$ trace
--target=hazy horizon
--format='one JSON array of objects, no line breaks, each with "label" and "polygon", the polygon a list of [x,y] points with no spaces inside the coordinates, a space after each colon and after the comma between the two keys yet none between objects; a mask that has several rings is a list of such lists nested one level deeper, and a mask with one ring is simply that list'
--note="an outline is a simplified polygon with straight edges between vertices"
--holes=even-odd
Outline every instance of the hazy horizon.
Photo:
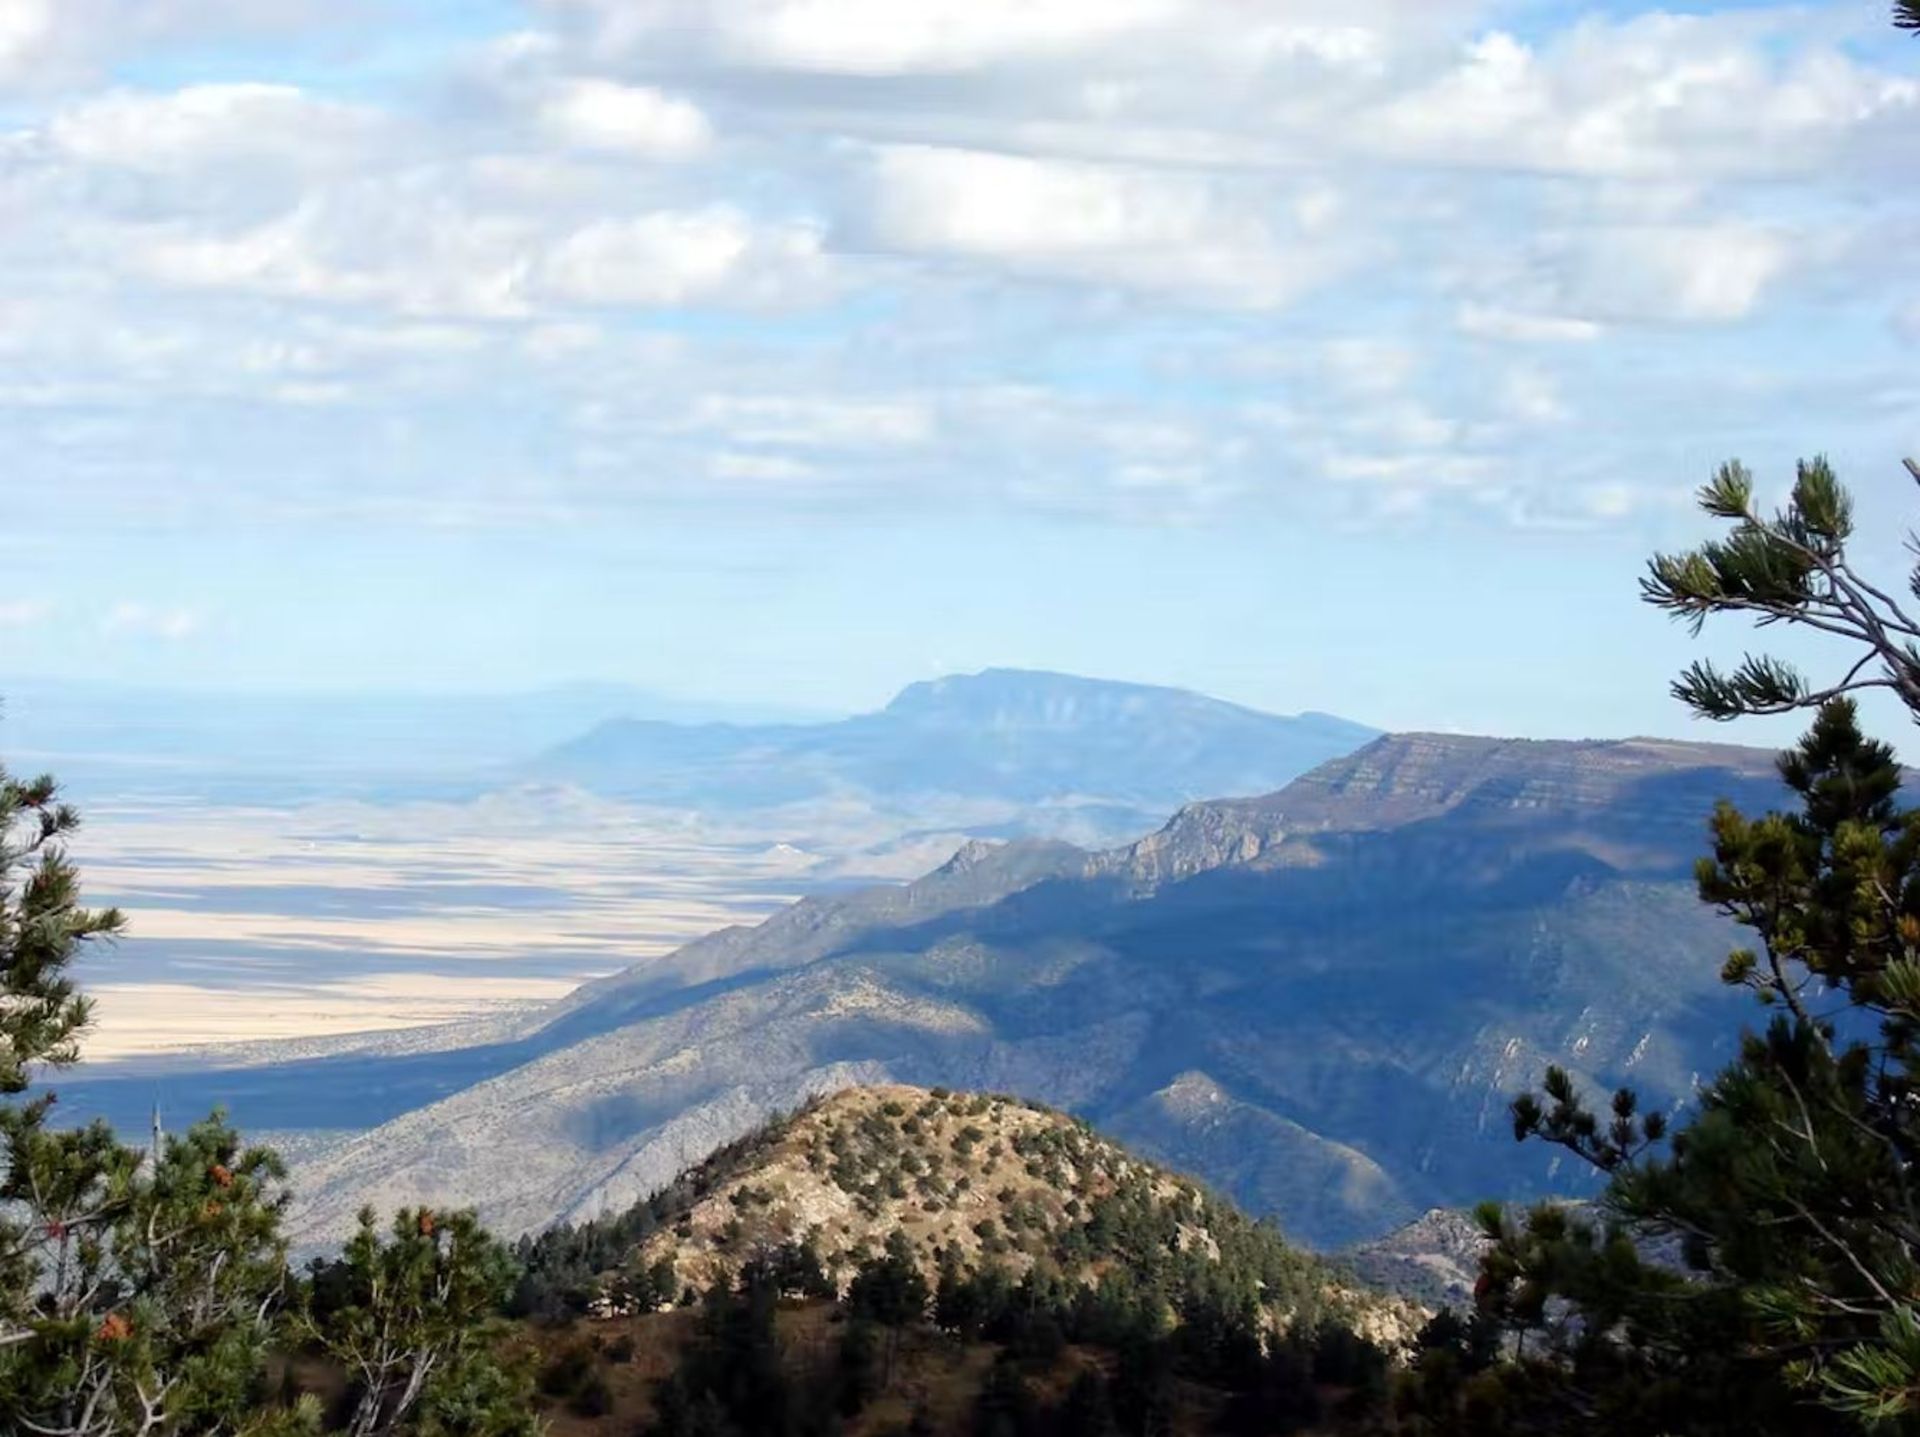
[{"label": "hazy horizon", "polygon": [[[1672,672],[1702,651],[1635,597],[1644,558],[1705,533],[1688,496],[1727,457],[1748,461],[1771,502],[1800,457],[1826,451],[1861,498],[1860,562],[1876,571],[1900,563],[1901,454],[1920,450],[1912,377],[1920,304],[1899,237],[1915,225],[1920,78],[1881,1],[1539,4],[1536,0],[1036,0],[872,7],[863,0],[500,0],[460,7],[81,0],[26,4],[0,32],[0,265],[0,429],[11,457],[0,585],[0,673],[212,688],[519,692],[583,679],[804,714],[867,711],[913,679],[1004,665],[1170,684],[1271,711],[1326,710],[1390,729],[1717,737],[1666,698]],[[1736,656],[1750,636],[1716,629],[1708,650]]]},{"label": "hazy horizon", "polygon": [[[974,670],[924,674],[902,680],[871,702],[854,702],[845,707],[804,709],[783,706],[774,698],[722,698],[646,683],[607,678],[562,679],[530,686],[347,687],[251,686],[231,682],[122,684],[105,677],[56,678],[32,673],[11,676],[6,682],[17,692],[158,701],[226,700],[243,704],[345,706],[398,709],[579,696],[606,700],[605,720],[634,719],[689,725],[825,725],[881,711],[909,687],[934,680],[970,677],[997,671],[1062,677],[1195,694],[1256,712],[1284,717],[1319,713],[1389,733],[1429,732],[1502,738],[1606,741],[1639,738],[1769,748],[1789,744],[1803,725],[1792,717],[1718,723],[1690,714],[1675,701],[1666,727],[1613,731],[1582,727],[1578,719],[1552,720],[1547,730],[1481,729],[1426,723],[1391,726],[1372,721],[1367,715],[1313,704],[1284,707],[1159,679],[993,664]],[[9,692],[0,689],[0,759],[8,752]],[[58,753],[59,745],[34,745],[34,752]],[[1870,694],[1864,701],[1876,711],[1880,706]],[[24,720],[16,700],[14,717]]]}]

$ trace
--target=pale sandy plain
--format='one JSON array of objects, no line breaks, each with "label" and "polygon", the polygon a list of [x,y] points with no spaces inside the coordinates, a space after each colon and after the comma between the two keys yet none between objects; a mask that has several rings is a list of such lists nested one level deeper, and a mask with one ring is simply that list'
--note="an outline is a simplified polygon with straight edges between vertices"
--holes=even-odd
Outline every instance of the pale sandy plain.
[{"label": "pale sandy plain", "polygon": [[284,809],[154,803],[94,804],[74,845],[90,902],[122,906],[130,923],[126,939],[88,955],[80,977],[98,1006],[86,1056],[104,1060],[230,1043],[388,1030],[493,1014],[560,997],[583,981],[652,957],[726,924],[757,921],[804,891],[815,856],[780,842],[714,831],[683,815],[640,812],[565,795],[538,800],[508,795],[469,804],[330,804]]}]

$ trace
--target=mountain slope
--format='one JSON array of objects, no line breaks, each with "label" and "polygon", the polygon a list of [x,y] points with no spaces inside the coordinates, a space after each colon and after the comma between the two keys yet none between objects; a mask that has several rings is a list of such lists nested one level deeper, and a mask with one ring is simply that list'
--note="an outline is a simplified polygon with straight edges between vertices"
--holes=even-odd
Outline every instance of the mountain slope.
[{"label": "mountain slope", "polygon": [[[1505,1100],[1551,1060],[1598,1084],[1634,1081],[1653,1103],[1675,1105],[1719,1062],[1745,1009],[1716,982],[1730,930],[1692,895],[1690,872],[1714,797],[1761,807],[1781,792],[1766,753],[1658,743],[1526,743],[1416,735],[1384,739],[1264,799],[1193,805],[1141,842],[1091,855],[1058,844],[968,848],[919,884],[798,905],[754,930],[728,932],[579,992],[515,1044],[496,1050],[486,1079],[400,1117],[303,1167],[301,1225],[310,1242],[337,1235],[361,1201],[473,1202],[508,1232],[624,1208],[697,1156],[810,1093],[881,1081],[1012,1091],[1075,1111],[1148,1152],[1169,1155],[1313,1244],[1335,1246],[1376,1235],[1430,1208],[1582,1188],[1579,1177],[1505,1135]],[[240,1121],[276,1127],[271,1113],[236,1104]]]},{"label": "mountain slope", "polygon": [[1117,811],[1103,822],[1163,813],[1182,802],[1214,793],[1266,791],[1375,737],[1376,731],[1326,715],[1274,716],[1180,690],[1018,670],[990,670],[911,685],[881,711],[826,724],[749,726],[612,721],[548,752],[529,771],[534,778],[563,781],[633,800],[717,810],[767,808],[853,794],[910,806],[931,796]]},{"label": "mountain slope", "polygon": [[745,1264],[787,1246],[804,1245],[835,1290],[844,1291],[864,1262],[889,1248],[910,1255],[931,1287],[946,1267],[964,1275],[998,1267],[1015,1281],[1036,1265],[1090,1283],[1116,1263],[1144,1281],[1147,1268],[1177,1253],[1259,1270],[1276,1319],[1283,1322],[1303,1308],[1332,1313],[1388,1347],[1406,1343],[1422,1318],[1413,1305],[1359,1291],[1344,1272],[1294,1248],[1187,1178],[1143,1160],[1068,1115],[1007,1096],[883,1085],[842,1090],[762,1127],[677,1179],[655,1210],[658,1227],[626,1261],[632,1271],[672,1269],[666,1294],[733,1285]]}]

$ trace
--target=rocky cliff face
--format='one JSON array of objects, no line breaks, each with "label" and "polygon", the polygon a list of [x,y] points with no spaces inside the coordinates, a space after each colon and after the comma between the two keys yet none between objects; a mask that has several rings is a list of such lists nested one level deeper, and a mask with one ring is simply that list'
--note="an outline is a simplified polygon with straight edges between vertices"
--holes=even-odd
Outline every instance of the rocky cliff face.
[{"label": "rocky cliff face", "polygon": [[1332,1247],[1375,1235],[1430,1208],[1583,1189],[1574,1174],[1506,1135],[1505,1101],[1551,1060],[1600,1086],[1634,1082],[1654,1104],[1678,1105],[1722,1059],[1746,1009],[1716,981],[1731,932],[1693,897],[1689,874],[1716,797],[1760,808],[1779,796],[1767,754],[1653,742],[1545,744],[1416,735],[1382,740],[1265,798],[1191,805],[1146,840],[1094,855],[1059,844],[971,845],[918,883],[800,904],[754,930],[731,930],[583,990],[510,1040],[469,1051],[310,1063],[284,1076],[251,1068],[224,1096],[247,1126],[283,1129],[315,1090],[333,1094],[328,1127],[363,1094],[420,1093],[419,1106],[302,1167],[300,1229],[311,1243],[337,1236],[361,1202],[477,1203],[506,1232],[626,1206],[696,1156],[809,1094],[881,1081],[1017,1092],[1092,1118],[1121,1138],[1192,1169],[1311,1243]]}]

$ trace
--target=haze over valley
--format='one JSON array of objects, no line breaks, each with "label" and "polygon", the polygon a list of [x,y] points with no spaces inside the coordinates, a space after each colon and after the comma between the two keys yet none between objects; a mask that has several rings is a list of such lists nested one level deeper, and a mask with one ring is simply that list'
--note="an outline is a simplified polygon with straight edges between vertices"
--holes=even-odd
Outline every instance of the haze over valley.
[{"label": "haze over valley", "polygon": [[1270,788],[1367,740],[1374,730],[1322,715],[1283,719],[1177,691],[1035,673],[998,672],[913,685],[883,712],[846,720],[757,724],[734,715],[696,721],[697,707],[594,686],[518,698],[233,701],[225,695],[79,693],[24,684],[8,705],[7,728],[22,737],[22,763],[56,767],[88,811],[94,897],[139,915],[130,936],[99,959],[92,987],[100,1006],[92,1062],[246,1041],[328,1037],[509,1014],[731,924],[758,921],[802,894],[919,875],[971,838],[1047,836],[1101,845],[1141,834],[1186,799]]}]

